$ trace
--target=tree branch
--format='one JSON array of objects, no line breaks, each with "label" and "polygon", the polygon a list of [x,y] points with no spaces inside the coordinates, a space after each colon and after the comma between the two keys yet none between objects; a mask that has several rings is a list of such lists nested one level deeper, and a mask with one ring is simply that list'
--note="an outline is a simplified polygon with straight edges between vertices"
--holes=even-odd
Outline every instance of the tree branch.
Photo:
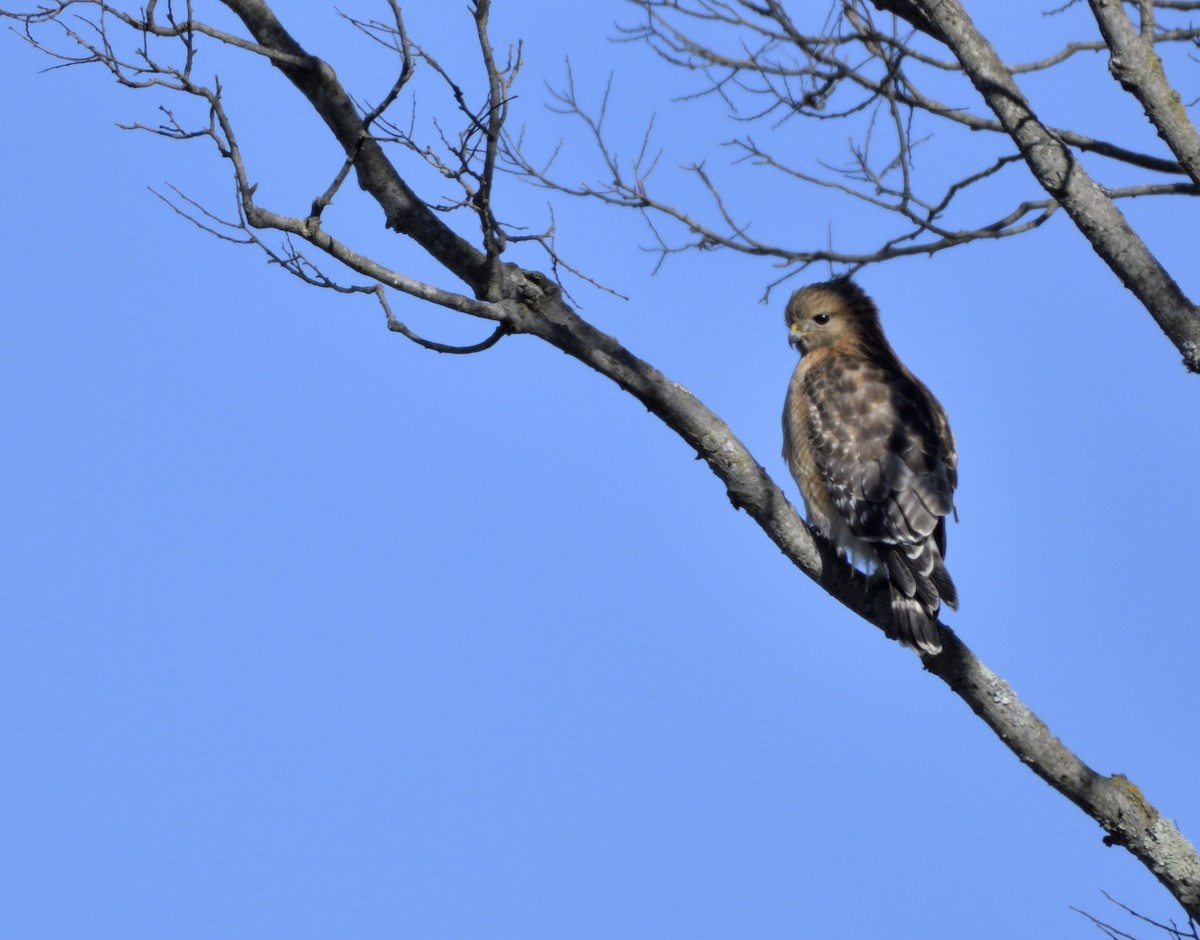
[{"label": "tree branch", "polygon": [[[1127,288],[1139,299],[1182,355],[1187,370],[1200,374],[1200,313],[1137,234],[1110,198],[1096,185],[1064,143],[1040,122],[992,46],[977,30],[959,0],[915,0],[929,20],[934,23],[978,91],[1013,139],[1037,181],[1063,208],[1094,249]],[[891,0],[873,0],[880,9],[894,9]]]},{"label": "tree branch", "polygon": [[[1162,64],[1151,43],[1144,38],[1145,31],[1138,33],[1119,0],[1088,0],[1110,52],[1109,68],[1114,78],[1141,103],[1147,116],[1194,183],[1200,186],[1200,137],[1181,104],[1179,96],[1166,80]],[[1148,12],[1146,24],[1152,34],[1152,21]]]},{"label": "tree branch", "polygon": [[284,28],[264,0],[221,0],[239,18],[263,48],[280,52],[270,60],[307,99],[332,132],[356,168],[360,186],[374,198],[384,211],[387,226],[411,238],[482,298],[489,294],[487,256],[452,230],[412,191],[369,132],[351,99],[328,64],[307,53]]}]

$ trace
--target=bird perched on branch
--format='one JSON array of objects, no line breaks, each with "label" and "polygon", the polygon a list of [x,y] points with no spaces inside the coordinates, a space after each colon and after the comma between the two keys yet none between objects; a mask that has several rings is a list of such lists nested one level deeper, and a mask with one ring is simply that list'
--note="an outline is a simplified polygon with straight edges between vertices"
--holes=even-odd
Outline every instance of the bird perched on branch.
[{"label": "bird perched on branch", "polygon": [[953,494],[957,482],[956,449],[944,409],[930,391],[903,365],[884,336],[875,303],[846,276],[796,290],[785,308],[790,343],[802,353],[789,385],[783,414],[784,456],[803,496],[809,523],[855,562],[864,563],[890,582],[893,631],[900,642],[930,656],[943,649],[936,620],[941,603],[957,608],[957,591],[945,566],[945,517],[954,511]]}]

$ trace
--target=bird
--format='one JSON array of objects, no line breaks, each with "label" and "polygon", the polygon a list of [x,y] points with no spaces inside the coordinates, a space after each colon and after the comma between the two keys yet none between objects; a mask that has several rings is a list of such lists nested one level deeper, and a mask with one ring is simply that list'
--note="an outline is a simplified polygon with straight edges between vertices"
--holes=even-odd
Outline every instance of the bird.
[{"label": "bird", "polygon": [[785,313],[789,342],[801,355],[789,382],[783,414],[783,456],[803,498],[809,525],[858,565],[889,583],[893,637],[924,656],[939,655],[943,644],[937,619],[941,603],[958,608],[958,592],[946,567],[946,517],[954,513],[954,492],[957,485],[957,451],[945,410],[928,388],[904,365],[884,335],[876,303],[847,275],[800,288],[789,298]]}]

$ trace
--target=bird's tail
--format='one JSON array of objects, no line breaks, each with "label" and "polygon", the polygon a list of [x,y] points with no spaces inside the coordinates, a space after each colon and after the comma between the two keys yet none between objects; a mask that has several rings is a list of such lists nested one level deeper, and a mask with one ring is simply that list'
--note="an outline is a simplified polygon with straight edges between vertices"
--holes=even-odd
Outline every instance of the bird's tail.
[{"label": "bird's tail", "polygon": [[898,640],[902,645],[914,648],[924,655],[938,655],[942,649],[939,628],[936,619],[936,610],[930,612],[919,598],[906,596],[896,585],[891,584],[891,605],[893,626]]},{"label": "bird's tail", "polygon": [[937,617],[942,600],[955,609],[958,605],[957,591],[941,557],[941,553],[930,540],[919,546],[910,546],[909,551],[890,551],[884,559],[890,581],[892,620],[896,637],[903,645],[914,648],[925,655],[937,655],[942,649]]}]

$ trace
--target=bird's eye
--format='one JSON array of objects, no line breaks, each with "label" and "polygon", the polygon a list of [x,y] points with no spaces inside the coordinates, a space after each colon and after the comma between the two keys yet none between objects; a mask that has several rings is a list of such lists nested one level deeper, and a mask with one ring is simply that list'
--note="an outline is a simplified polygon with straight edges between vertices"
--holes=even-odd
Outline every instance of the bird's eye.
[{"label": "bird's eye", "polygon": [[819,325],[824,325],[828,323],[831,318],[829,314],[825,313],[820,313],[812,317],[812,320]]}]

